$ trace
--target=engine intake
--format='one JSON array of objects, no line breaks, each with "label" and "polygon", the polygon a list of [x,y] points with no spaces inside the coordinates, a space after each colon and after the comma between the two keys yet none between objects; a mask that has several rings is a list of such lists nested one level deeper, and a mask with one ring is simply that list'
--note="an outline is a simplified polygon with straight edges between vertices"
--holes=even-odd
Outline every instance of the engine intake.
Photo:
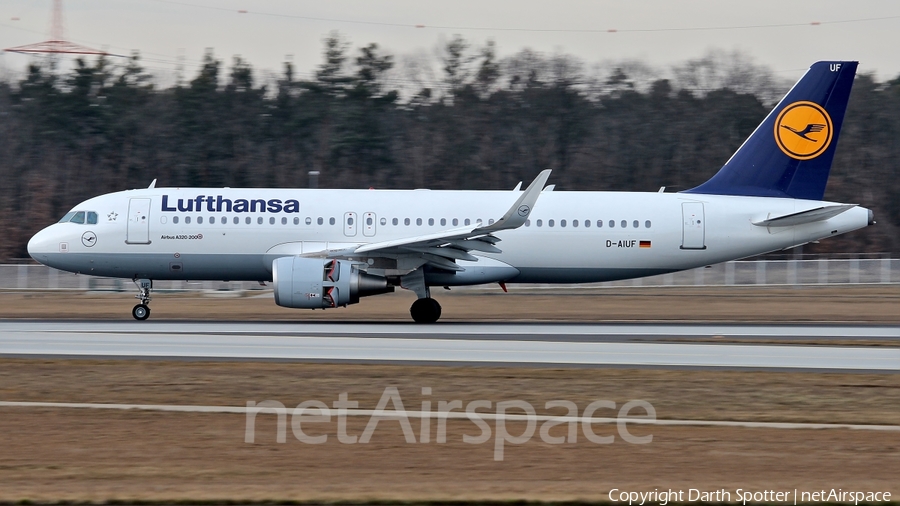
[{"label": "engine intake", "polygon": [[276,304],[283,307],[312,309],[337,307],[358,303],[360,297],[392,292],[394,287],[388,284],[387,279],[362,272],[348,261],[316,258],[305,258],[294,256],[279,258],[273,261],[272,270],[275,300]]}]

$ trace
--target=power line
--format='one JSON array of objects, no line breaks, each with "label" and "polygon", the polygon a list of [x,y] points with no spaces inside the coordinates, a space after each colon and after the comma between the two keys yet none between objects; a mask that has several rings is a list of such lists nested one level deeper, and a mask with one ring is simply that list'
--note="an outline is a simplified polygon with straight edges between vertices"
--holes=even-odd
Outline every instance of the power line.
[{"label": "power line", "polygon": [[597,29],[545,28],[511,27],[489,27],[442,25],[430,25],[331,18],[297,15],[291,14],[228,8],[198,4],[175,0],[154,0],[155,2],[212,10],[242,14],[335,23],[369,25],[421,29],[457,30],[464,31],[528,32],[533,33],[642,33],[665,32],[713,31],[734,30],[784,28],[838,24],[859,23],[888,20],[900,19],[900,15],[827,21],[813,21],[802,23],[784,23],[720,26],[690,27],[634,28],[619,29],[615,28]]}]

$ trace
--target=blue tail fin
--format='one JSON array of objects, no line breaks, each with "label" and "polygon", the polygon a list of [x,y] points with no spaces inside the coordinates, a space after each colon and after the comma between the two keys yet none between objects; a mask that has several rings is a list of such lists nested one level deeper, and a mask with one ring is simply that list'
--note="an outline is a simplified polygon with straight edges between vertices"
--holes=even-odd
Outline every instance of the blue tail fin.
[{"label": "blue tail fin", "polygon": [[710,180],[684,193],[782,197],[822,201],[858,62],[816,62],[801,78],[737,151]]}]

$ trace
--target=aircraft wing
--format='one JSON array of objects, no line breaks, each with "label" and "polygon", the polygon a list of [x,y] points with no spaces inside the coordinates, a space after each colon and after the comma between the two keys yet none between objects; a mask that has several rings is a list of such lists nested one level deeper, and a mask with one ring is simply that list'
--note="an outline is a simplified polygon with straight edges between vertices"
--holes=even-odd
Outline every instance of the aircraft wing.
[{"label": "aircraft wing", "polygon": [[837,205],[825,206],[804,211],[767,219],[753,223],[753,225],[771,227],[784,227],[800,225],[829,219],[858,206],[858,204],[841,204]]},{"label": "aircraft wing", "polygon": [[500,249],[494,245],[501,240],[491,234],[499,231],[514,229],[523,225],[530,214],[552,170],[546,169],[539,174],[502,217],[492,224],[485,226],[479,223],[473,226],[451,229],[425,235],[361,245],[354,250],[353,254],[402,254],[417,253],[429,263],[439,268],[456,271],[464,270],[453,261],[462,260],[477,261],[477,257],[470,255],[469,251],[500,253]]}]

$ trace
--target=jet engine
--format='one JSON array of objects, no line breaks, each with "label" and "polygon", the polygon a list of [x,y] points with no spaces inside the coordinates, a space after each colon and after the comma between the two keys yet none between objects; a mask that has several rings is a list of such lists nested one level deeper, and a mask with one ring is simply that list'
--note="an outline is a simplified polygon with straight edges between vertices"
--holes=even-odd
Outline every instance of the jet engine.
[{"label": "jet engine", "polygon": [[295,256],[279,258],[273,261],[272,270],[275,300],[276,304],[283,307],[312,309],[337,307],[358,303],[360,297],[392,292],[394,287],[388,283],[386,278],[365,273],[347,261],[317,258],[305,258]]}]

